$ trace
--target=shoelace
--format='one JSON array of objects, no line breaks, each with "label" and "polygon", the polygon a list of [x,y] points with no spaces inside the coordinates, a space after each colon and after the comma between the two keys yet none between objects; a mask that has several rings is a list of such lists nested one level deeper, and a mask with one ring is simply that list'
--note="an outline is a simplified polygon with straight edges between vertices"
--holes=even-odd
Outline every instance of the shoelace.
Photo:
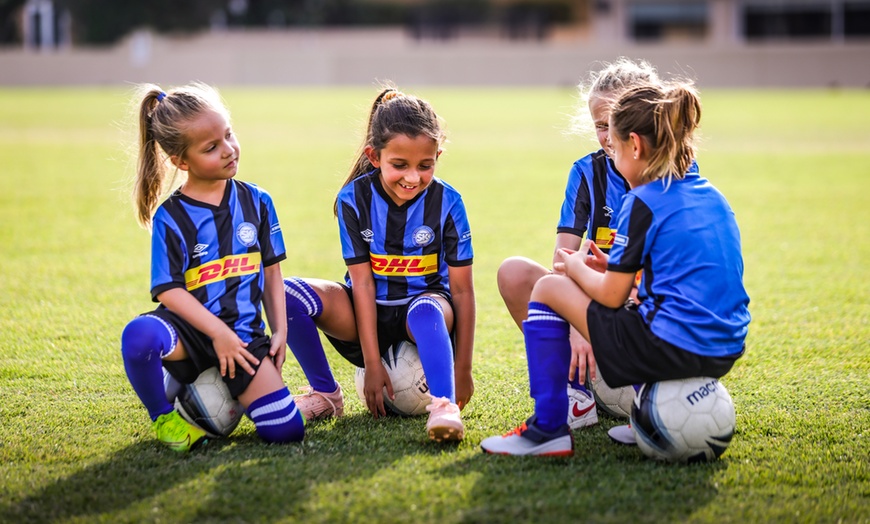
[{"label": "shoelace", "polygon": [[330,406],[335,413],[336,407],[332,400],[328,398],[325,394],[315,390],[309,385],[300,387],[299,390],[303,392],[303,396],[307,396],[308,397],[316,395],[326,401]]},{"label": "shoelace", "polygon": [[528,429],[527,425],[524,421],[521,425],[509,431],[502,436],[504,437],[508,437],[513,435],[517,435],[520,436]]},{"label": "shoelace", "polygon": [[450,403],[449,399],[445,397],[437,397],[431,396],[431,402],[426,407],[427,411],[431,412],[437,409],[442,409],[448,407]]}]

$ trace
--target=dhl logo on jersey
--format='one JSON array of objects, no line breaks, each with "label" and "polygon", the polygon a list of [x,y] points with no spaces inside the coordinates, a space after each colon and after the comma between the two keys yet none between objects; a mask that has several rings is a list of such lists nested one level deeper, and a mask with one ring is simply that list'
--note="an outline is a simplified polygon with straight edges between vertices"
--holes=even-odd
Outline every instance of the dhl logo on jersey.
[{"label": "dhl logo on jersey", "polygon": [[240,276],[259,272],[261,263],[261,256],[259,252],[238,255],[230,255],[218,260],[213,261],[191,269],[185,272],[186,287],[188,291],[231,277]]},{"label": "dhl logo on jersey", "polygon": [[597,227],[596,233],[595,244],[600,248],[608,248],[608,249],[612,247],[616,231],[610,228],[606,227]]},{"label": "dhl logo on jersey", "polygon": [[431,274],[437,272],[438,262],[437,254],[432,254],[420,256],[407,256],[379,255],[371,254],[370,258],[373,273],[384,276],[419,276]]}]

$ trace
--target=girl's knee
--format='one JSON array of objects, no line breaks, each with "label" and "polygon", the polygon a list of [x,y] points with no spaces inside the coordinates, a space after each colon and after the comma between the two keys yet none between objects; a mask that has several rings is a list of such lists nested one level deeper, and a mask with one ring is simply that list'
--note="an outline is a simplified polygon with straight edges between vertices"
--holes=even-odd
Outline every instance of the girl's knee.
[{"label": "girl's knee", "polygon": [[537,302],[548,303],[550,298],[557,296],[564,292],[566,285],[575,285],[569,277],[562,275],[551,274],[541,277],[534,285],[530,299]]},{"label": "girl's knee", "polygon": [[323,311],[323,304],[321,299],[315,290],[309,283],[302,279],[297,277],[289,277],[284,280],[285,299],[288,317],[297,314],[304,314],[313,318],[320,316]]},{"label": "girl's knee", "polygon": [[263,441],[271,443],[281,443],[300,442],[304,437],[305,430],[304,423],[304,418],[295,403],[287,388],[283,387],[279,390],[260,397],[248,406],[248,415],[254,423],[258,434]]},{"label": "girl's knee", "polygon": [[122,354],[125,358],[136,359],[147,358],[154,353],[159,357],[168,353],[177,344],[177,335],[174,329],[163,320],[155,316],[143,315],[136,318],[129,322],[122,332],[121,341],[121,348]]},{"label": "girl's knee", "polygon": [[531,290],[537,280],[548,273],[547,269],[528,258],[515,256],[504,260],[497,270],[497,282],[499,290],[502,296],[509,296],[521,293],[523,289],[527,293]]},{"label": "girl's knee", "polygon": [[255,425],[258,434],[262,440],[268,443],[281,444],[300,442],[304,439],[305,430],[304,423],[304,419],[297,409],[296,414],[291,420],[278,424],[272,425],[268,428],[257,425]]}]

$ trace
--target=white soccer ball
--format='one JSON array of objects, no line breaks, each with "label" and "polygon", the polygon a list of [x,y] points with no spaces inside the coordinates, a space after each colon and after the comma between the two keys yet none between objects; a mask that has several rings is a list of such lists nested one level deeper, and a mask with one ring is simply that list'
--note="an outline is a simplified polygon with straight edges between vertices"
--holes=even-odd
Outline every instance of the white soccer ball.
[{"label": "white soccer ball", "polygon": [[227,437],[235,430],[245,411],[242,406],[237,400],[233,399],[217,368],[213,367],[206,370],[191,384],[183,384],[175,400],[175,407],[185,420],[201,428],[213,438]]},{"label": "white soccer ball", "polygon": [[[387,396],[386,387],[383,392],[385,407],[399,415],[408,416],[420,415],[426,413],[426,407],[431,401],[429,389],[415,343],[404,341],[399,344],[390,348],[382,358],[382,362],[391,380],[395,399],[391,401]],[[364,388],[365,368],[357,368],[355,375],[355,386],[360,399],[365,404]]]},{"label": "white soccer ball", "polygon": [[603,379],[599,370],[594,380],[590,377],[586,382],[590,385],[598,407],[607,414],[616,418],[629,418],[631,413],[631,408],[634,402],[635,394],[635,389],[632,385],[616,388],[611,388]]},{"label": "white soccer ball", "polygon": [[170,404],[174,404],[178,395],[181,391],[183,385],[168,372],[166,368],[162,368],[164,388],[167,400]]},{"label": "white soccer ball", "polygon": [[637,394],[631,415],[631,423],[638,445],[644,454],[654,459],[672,462],[703,462],[715,460],[724,453],[734,434],[736,426],[736,413],[731,397],[723,384],[716,379],[707,377],[698,377],[686,379],[665,381],[643,385]]}]

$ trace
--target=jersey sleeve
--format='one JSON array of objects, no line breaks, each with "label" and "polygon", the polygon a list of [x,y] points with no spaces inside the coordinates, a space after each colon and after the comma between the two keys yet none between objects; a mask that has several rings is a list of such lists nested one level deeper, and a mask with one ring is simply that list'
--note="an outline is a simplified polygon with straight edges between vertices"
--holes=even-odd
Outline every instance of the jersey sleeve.
[{"label": "jersey sleeve", "polygon": [[260,222],[258,234],[263,266],[267,267],[280,262],[286,258],[286,251],[281,228],[273,201],[271,197],[266,191],[260,190],[259,198],[260,200]]},{"label": "jersey sleeve", "polygon": [[473,261],[473,251],[471,239],[471,230],[464,204],[458,193],[447,211],[444,223],[443,239],[442,243],[445,256],[445,261],[449,266],[458,267],[471,265]]},{"label": "jersey sleeve", "polygon": [[569,233],[581,237],[586,232],[591,211],[591,199],[589,183],[583,172],[584,158],[574,164],[569,173],[557,228],[557,233]]},{"label": "jersey sleeve", "polygon": [[[345,187],[339,192],[337,209],[338,213],[337,219],[339,228],[339,235],[343,259],[347,265],[353,265],[370,261],[370,251],[369,246],[364,239],[358,208],[355,204],[354,183]],[[371,236],[372,232],[370,230],[367,235]]]},{"label": "jersey sleeve", "polygon": [[153,302],[158,302],[157,296],[165,291],[175,288],[186,288],[184,274],[187,268],[187,262],[188,258],[180,232],[174,227],[174,223],[169,219],[168,214],[162,213],[158,210],[154,217],[152,224],[151,279],[151,293]]},{"label": "jersey sleeve", "polygon": [[648,206],[634,194],[630,193],[625,196],[618,218],[616,234],[613,241],[613,246],[610,251],[607,270],[626,273],[633,273],[642,269],[648,236],[653,216]]}]

